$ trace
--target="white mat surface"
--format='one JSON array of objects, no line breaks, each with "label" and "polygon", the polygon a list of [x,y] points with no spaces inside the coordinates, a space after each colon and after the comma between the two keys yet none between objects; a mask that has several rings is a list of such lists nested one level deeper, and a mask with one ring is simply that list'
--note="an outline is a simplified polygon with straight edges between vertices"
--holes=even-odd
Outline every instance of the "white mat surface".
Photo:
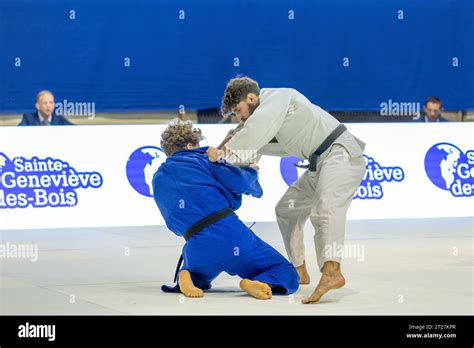
[{"label": "white mat surface", "polygon": [[[347,227],[347,243],[363,247],[363,260],[349,258],[344,261],[343,268],[347,283],[345,288],[328,293],[319,304],[301,305],[300,300],[311,293],[319,277],[316,267],[311,225],[306,225],[307,260],[312,278],[312,284],[303,286],[292,296],[275,296],[269,301],[258,301],[245,295],[238,287],[239,278],[223,274],[215,281],[214,288],[201,299],[187,299],[180,295],[161,293],[161,284],[170,284],[183,241],[162,227],[150,227],[0,231],[0,243],[5,244],[38,244],[38,261],[15,258],[0,258],[0,314],[98,314],[201,315],[212,314],[285,315],[380,314],[384,315],[401,314],[473,314],[473,218],[449,219],[350,221]],[[256,223],[252,229],[286,256],[276,223]]]}]

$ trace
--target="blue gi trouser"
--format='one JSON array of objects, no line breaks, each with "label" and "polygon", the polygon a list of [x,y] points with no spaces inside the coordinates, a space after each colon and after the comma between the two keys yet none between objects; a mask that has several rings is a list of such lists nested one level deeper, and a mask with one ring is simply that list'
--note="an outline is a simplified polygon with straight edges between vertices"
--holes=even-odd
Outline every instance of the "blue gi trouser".
[{"label": "blue gi trouser", "polygon": [[258,237],[235,215],[231,215],[205,228],[191,237],[183,247],[184,263],[182,269],[190,272],[195,286],[205,290],[211,288],[211,282],[222,272],[226,272],[231,275],[237,275],[241,278],[260,281],[271,285],[273,294],[291,294],[297,290],[299,285],[299,277],[294,267],[277,251]]}]

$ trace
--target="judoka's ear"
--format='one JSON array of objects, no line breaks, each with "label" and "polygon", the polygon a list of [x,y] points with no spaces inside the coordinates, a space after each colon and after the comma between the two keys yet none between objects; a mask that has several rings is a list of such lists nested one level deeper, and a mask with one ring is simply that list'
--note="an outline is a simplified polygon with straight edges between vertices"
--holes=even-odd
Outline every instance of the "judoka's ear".
[{"label": "judoka's ear", "polygon": [[194,145],[190,143],[187,144],[186,147],[188,150],[198,148],[200,147],[200,143],[198,141],[198,143]]},{"label": "judoka's ear", "polygon": [[258,100],[258,96],[254,93],[248,93],[247,98],[247,102],[253,104],[255,104],[257,101]]}]

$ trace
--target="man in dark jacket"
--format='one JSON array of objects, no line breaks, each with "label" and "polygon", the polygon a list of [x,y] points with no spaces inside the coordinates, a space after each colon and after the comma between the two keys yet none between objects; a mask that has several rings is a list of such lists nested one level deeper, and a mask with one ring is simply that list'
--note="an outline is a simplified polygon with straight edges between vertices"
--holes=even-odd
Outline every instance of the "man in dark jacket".
[{"label": "man in dark jacket", "polygon": [[31,113],[24,113],[22,120],[17,126],[39,126],[62,125],[74,125],[68,119],[61,115],[55,114],[54,110],[55,106],[54,97],[52,93],[48,91],[45,90],[38,92],[35,106],[38,111]]},{"label": "man in dark jacket", "polygon": [[443,107],[442,103],[441,98],[434,96],[428,98],[425,102],[424,107],[424,114],[416,121],[421,122],[449,122],[449,120],[443,117],[442,114]]}]

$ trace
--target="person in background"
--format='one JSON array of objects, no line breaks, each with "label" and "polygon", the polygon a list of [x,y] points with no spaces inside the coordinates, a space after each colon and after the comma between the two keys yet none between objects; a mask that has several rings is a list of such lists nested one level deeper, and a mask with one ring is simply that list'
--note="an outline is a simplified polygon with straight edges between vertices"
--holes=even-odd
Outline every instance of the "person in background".
[{"label": "person in background", "polygon": [[443,107],[442,102],[440,98],[435,96],[431,96],[425,101],[424,108],[424,114],[416,121],[421,122],[449,122],[449,120],[441,116],[441,111],[442,113]]},{"label": "person in background", "polygon": [[67,118],[61,115],[57,115],[54,111],[55,107],[54,95],[50,91],[42,90],[37,94],[35,106],[37,110],[36,112],[23,114],[22,120],[17,126],[40,126],[63,125],[74,125]]}]

